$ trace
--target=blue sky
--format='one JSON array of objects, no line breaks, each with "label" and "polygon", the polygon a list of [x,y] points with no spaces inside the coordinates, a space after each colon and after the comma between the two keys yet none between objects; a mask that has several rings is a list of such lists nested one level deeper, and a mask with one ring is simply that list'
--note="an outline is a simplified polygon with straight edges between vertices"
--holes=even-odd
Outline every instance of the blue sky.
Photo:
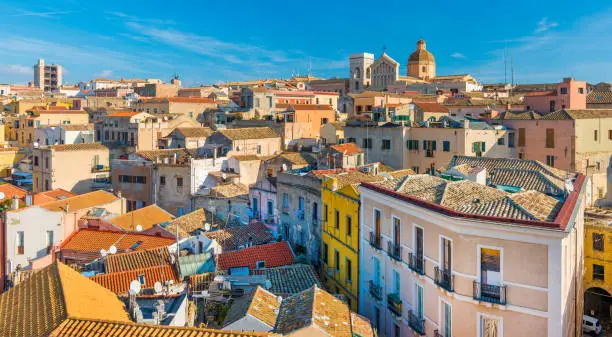
[{"label": "blue sky", "polygon": [[364,51],[379,55],[385,45],[388,54],[401,63],[401,74],[405,73],[406,60],[420,38],[425,39],[436,58],[438,75],[469,73],[486,83],[504,81],[504,50],[514,58],[516,83],[530,83],[560,80],[564,75],[595,82],[612,80],[612,3],[605,1],[580,2],[560,0],[553,3],[540,1],[495,2],[489,1],[446,2],[408,1],[245,1],[114,1],[26,1],[3,0],[0,5],[0,83],[22,83],[32,79],[32,66],[39,57],[65,67],[65,82],[76,82],[102,76],[110,78],[132,77],[169,79],[176,72],[187,85],[259,78],[288,78],[295,72],[306,73],[310,62],[312,74],[319,77],[348,76],[348,54]]}]

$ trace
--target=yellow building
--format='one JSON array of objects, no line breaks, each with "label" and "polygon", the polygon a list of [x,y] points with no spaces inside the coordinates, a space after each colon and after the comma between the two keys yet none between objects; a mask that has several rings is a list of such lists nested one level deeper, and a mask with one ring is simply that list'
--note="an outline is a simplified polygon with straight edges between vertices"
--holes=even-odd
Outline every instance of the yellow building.
[{"label": "yellow building", "polygon": [[19,148],[13,147],[6,148],[0,148],[0,178],[8,177],[12,174],[11,170],[20,160],[24,158],[24,152],[20,151]]},{"label": "yellow building", "polygon": [[584,308],[586,313],[591,313],[597,317],[609,319],[612,312],[610,308],[612,304],[612,209],[606,208],[593,208],[585,210],[584,240],[584,267],[583,288],[585,292],[584,301]]}]

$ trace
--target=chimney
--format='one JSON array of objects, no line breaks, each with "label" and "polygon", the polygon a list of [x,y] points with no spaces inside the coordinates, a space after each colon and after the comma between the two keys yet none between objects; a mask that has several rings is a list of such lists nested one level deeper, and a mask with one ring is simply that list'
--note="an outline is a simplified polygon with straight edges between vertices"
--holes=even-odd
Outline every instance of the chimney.
[{"label": "chimney", "polygon": [[17,196],[15,194],[12,199],[11,205],[11,209],[14,210],[20,209],[19,208],[19,200]]}]

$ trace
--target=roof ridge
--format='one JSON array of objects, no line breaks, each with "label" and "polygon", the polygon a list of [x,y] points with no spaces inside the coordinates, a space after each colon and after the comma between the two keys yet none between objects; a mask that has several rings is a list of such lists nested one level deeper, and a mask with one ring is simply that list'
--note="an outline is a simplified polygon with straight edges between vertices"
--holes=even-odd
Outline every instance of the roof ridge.
[{"label": "roof ridge", "polygon": [[[512,198],[512,194],[508,195],[507,194],[504,198],[511,204],[517,208],[519,210],[525,215],[531,219],[529,220],[541,221],[521,205],[518,203],[513,199]],[[531,189],[530,191],[519,192],[515,194],[521,193],[532,192]],[[534,192],[538,192],[536,191],[532,191]]]}]

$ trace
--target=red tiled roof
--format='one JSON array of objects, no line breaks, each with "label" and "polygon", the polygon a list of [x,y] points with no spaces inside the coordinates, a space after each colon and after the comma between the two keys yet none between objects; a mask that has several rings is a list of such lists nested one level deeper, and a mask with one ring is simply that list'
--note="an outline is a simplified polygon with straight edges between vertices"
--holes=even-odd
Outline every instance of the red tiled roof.
[{"label": "red tiled roof", "polygon": [[163,102],[182,103],[215,103],[215,99],[196,97],[166,97],[164,98],[158,98],[144,99],[143,98],[142,103],[159,103]]},{"label": "red tiled roof", "polygon": [[133,280],[137,280],[139,275],[144,274],[145,283],[142,285],[142,289],[147,289],[152,288],[156,282],[162,283],[166,281],[172,280],[177,284],[179,281],[178,276],[172,265],[166,264],[165,265],[125,271],[105,274],[101,274],[90,277],[90,279],[117,294],[126,296],[130,288],[130,284]]},{"label": "red tiled roof", "polygon": [[[141,234],[117,232],[93,230],[91,229],[83,229],[75,232],[62,243],[60,249],[88,252],[98,252],[102,249],[108,250],[114,244],[117,248],[119,252],[131,250],[131,251],[151,249],[170,245],[176,241],[172,239],[158,236]],[[136,246],[139,241],[141,243]]]},{"label": "red tiled roof", "polygon": [[421,108],[424,112],[433,112],[444,113],[448,113],[448,109],[445,107],[437,103],[423,102],[415,102],[414,104]]},{"label": "red tiled roof", "polygon": [[59,200],[61,199],[69,198],[77,195],[73,193],[60,188],[49,191],[41,192],[33,195],[33,205],[38,205]]},{"label": "red tiled roof", "polygon": [[332,146],[330,148],[338,152],[342,153],[346,155],[351,155],[364,152],[361,148],[354,143],[346,143],[344,144],[340,144]]},{"label": "red tiled roof", "polygon": [[1,184],[0,187],[0,193],[1,191],[4,195],[4,199],[0,199],[0,202],[8,199],[12,199],[14,195],[18,197],[16,198],[24,198],[27,193],[28,192],[18,187],[11,184],[5,183],[7,184]]},{"label": "red tiled roof", "polygon": [[286,241],[285,241],[262,245],[249,247],[244,249],[218,255],[217,262],[217,270],[227,270],[234,267],[248,267],[251,269],[256,269],[256,263],[259,261],[265,261],[265,267],[269,268],[292,264],[294,263],[294,255],[289,245]]}]

